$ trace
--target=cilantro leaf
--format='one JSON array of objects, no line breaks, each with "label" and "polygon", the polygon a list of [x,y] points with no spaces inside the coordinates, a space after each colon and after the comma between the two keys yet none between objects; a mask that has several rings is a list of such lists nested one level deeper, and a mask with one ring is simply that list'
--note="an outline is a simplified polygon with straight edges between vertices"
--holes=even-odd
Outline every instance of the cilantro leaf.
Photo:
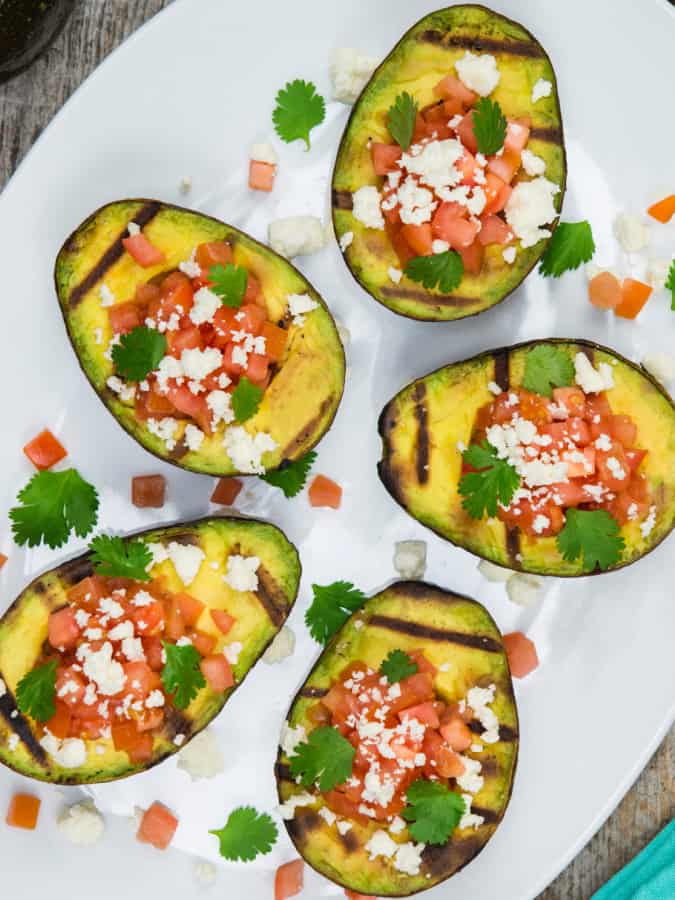
[{"label": "cilantro leaf", "polygon": [[227,265],[217,264],[209,269],[210,290],[219,297],[224,305],[233,308],[239,308],[242,304],[248,282],[248,274],[246,269],[228,262]]},{"label": "cilantro leaf", "polygon": [[560,222],[556,228],[542,257],[539,269],[540,273],[545,276],[560,277],[565,271],[576,270],[583,263],[589,262],[595,251],[595,245],[591,228],[588,220],[574,223]]},{"label": "cilantro leaf", "polygon": [[86,537],[96,525],[99,502],[96,489],[82,478],[76,470],[72,468],[58,472],[42,471],[36,474],[21,491],[18,496],[21,505],[13,507],[9,512],[15,541],[20,545],[36,546],[43,542],[53,549],[61,546],[67,541],[72,529],[80,537]]},{"label": "cilantro leaf", "polygon": [[355,750],[352,744],[333,726],[322,726],[310,732],[307,741],[297,744],[293,755],[290,760],[291,775],[305,787],[310,787],[316,783],[321,792],[329,791],[343,783],[351,776]]},{"label": "cilantro leaf", "polygon": [[225,826],[218,830],[210,830],[209,833],[217,837],[220,843],[220,854],[226,859],[234,861],[251,861],[261,854],[266,854],[270,852],[278,837],[278,829],[271,817],[266,813],[258,813],[255,808],[247,806],[235,809],[229,816]]},{"label": "cilantro leaf", "polygon": [[387,115],[387,126],[391,135],[403,150],[408,150],[412,141],[418,109],[417,103],[409,93],[403,92],[397,96],[393,104],[389,109]]},{"label": "cilantro leaf", "polygon": [[477,471],[463,475],[459,483],[459,493],[464,497],[463,506],[472,518],[481,519],[485,511],[490,516],[496,515],[498,501],[505,506],[509,504],[520,483],[520,477],[513,466],[508,461],[498,458],[496,449],[485,440],[481,445],[471,445],[463,454],[464,461]]},{"label": "cilantro leaf", "polygon": [[310,451],[302,457],[285,465],[279,469],[260,476],[262,480],[282,490],[286,498],[295,497],[305,485],[309,472],[317,457],[316,452]]},{"label": "cilantro leaf", "polygon": [[391,651],[382,663],[379,670],[381,675],[385,676],[390,684],[399,682],[405,678],[417,673],[419,668],[416,662],[406,653],[400,649],[396,649]]},{"label": "cilantro leaf", "polygon": [[486,97],[478,100],[473,111],[473,128],[479,152],[485,155],[491,155],[496,153],[503,147],[506,136],[507,126],[507,121],[498,102],[493,101]]},{"label": "cilantro leaf", "polygon": [[574,381],[575,370],[573,362],[568,353],[562,349],[553,345],[539,344],[527,353],[525,361],[525,368],[523,380],[523,387],[529,391],[548,397],[552,397],[552,387],[562,387],[572,385]]},{"label": "cilantro leaf", "polygon": [[161,679],[168,693],[174,694],[173,703],[178,709],[185,709],[207,683],[200,669],[200,654],[192,644],[188,644],[180,646],[162,640],[162,645],[166,654],[166,661],[161,673]]},{"label": "cilantro leaf", "polygon": [[410,785],[406,793],[407,804],[402,813],[403,818],[410,823],[408,827],[412,837],[417,841],[429,844],[446,844],[464,814],[466,807],[465,801],[461,795],[452,791],[444,784],[423,779],[418,779]]},{"label": "cilantro leaf", "polygon": [[322,123],[325,117],[325,102],[323,97],[316,92],[315,84],[298,79],[286,84],[284,88],[277,93],[276,100],[276,105],[272,116],[276,132],[283,141],[290,142],[299,139],[305,140],[306,150],[310,149],[310,130]]},{"label": "cilantro leaf", "polygon": [[455,251],[451,250],[432,255],[416,257],[410,260],[405,267],[405,275],[414,281],[420,282],[427,288],[431,289],[437,287],[444,292],[450,292],[460,285],[464,272],[464,266],[461,256]]},{"label": "cilantro leaf", "polygon": [[99,535],[90,542],[91,561],[97,573],[105,577],[122,577],[134,579],[140,581],[150,581],[150,576],[146,570],[153,558],[151,552],[145,543],[139,540],[125,541],[118,537],[103,535]]},{"label": "cilantro leaf", "polygon": [[675,311],[675,259],[673,259],[670,266],[667,278],[664,285],[665,289],[671,291],[672,297],[671,306],[671,310]]},{"label": "cilantro leaf", "polygon": [[135,382],[144,380],[149,373],[156,369],[167,351],[167,341],[166,336],[155,329],[144,326],[139,326],[121,336],[120,343],[114,346],[112,350],[112,359],[118,374],[124,378]]},{"label": "cilantro leaf", "polygon": [[256,414],[263,396],[263,388],[253,384],[247,377],[243,376],[239,381],[231,396],[232,407],[235,415],[236,421],[240,423],[246,421]]},{"label": "cilantro leaf", "polygon": [[314,597],[312,602],[305,615],[305,622],[313,638],[320,643],[325,645],[347,620],[351,614],[361,608],[366,598],[362,591],[355,588],[350,582],[338,581],[326,586],[312,585]]},{"label": "cilantro leaf", "polygon": [[16,693],[17,706],[21,712],[41,722],[47,722],[55,715],[56,673],[58,661],[54,659],[49,662],[30,671],[18,682]]},{"label": "cilantro leaf", "polygon": [[591,510],[567,509],[564,528],[557,535],[557,546],[564,559],[572,562],[583,554],[583,571],[590,572],[597,568],[604,570],[618,563],[625,545],[617,522],[606,510]]}]

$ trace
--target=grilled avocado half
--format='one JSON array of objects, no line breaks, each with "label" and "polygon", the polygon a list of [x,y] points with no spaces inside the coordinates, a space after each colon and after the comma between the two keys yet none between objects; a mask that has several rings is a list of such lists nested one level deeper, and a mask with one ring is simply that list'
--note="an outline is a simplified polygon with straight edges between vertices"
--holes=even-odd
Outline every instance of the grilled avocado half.
[{"label": "grilled avocado half", "polygon": [[[337,239],[352,231],[353,238],[343,255],[354,277],[373,298],[397,313],[414,319],[441,321],[460,319],[490,309],[517,288],[542,255],[548,242],[544,240],[527,249],[520,249],[513,265],[506,264],[499,244],[486,247],[483,269],[479,276],[465,273],[459,286],[449,294],[427,288],[404,277],[399,284],[394,284],[387,273],[391,267],[398,268],[400,264],[386,232],[367,228],[352,215],[352,193],[368,183],[380,188],[383,179],[374,175],[368,140],[391,142],[385,119],[398,94],[405,91],[413,95],[421,108],[437,100],[432,91],[439,80],[454,71],[454,63],[468,51],[494,55],[502,78],[490,98],[497,101],[508,118],[530,117],[532,125],[528,148],[546,162],[546,177],[561,188],[554,201],[560,211],[567,177],[562,122],[555,75],[550,59],[538,41],[522,25],[479,5],[456,5],[425,16],[405,34],[375,72],[354,107],[339,148],[333,176],[333,218]],[[532,88],[540,78],[552,83],[550,96],[532,103]],[[521,169],[516,181],[529,178]]]},{"label": "grilled avocado half", "polygon": [[[484,817],[484,823],[476,828],[457,828],[445,845],[427,845],[422,854],[422,867],[416,876],[397,871],[385,858],[371,859],[364,846],[383,823],[354,823],[344,835],[319,814],[324,803],[318,793],[314,804],[296,807],[292,820],[284,820],[292,842],[309,865],[334,882],[360,894],[382,896],[407,896],[431,887],[452,876],[479,853],[491,837],[503,817],[510,798],[518,755],[518,715],[509,668],[500,633],[488,611],[477,601],[422,582],[398,582],[371,598],[337,633],[316,664],[292,704],[288,716],[289,727],[304,726],[308,734],[315,726],[306,713],[328,690],[349,663],[360,660],[376,670],[394,648],[409,652],[421,649],[428,660],[438,668],[434,689],[442,701],[455,702],[465,698],[470,687],[495,685],[495,699],[491,706],[499,721],[499,741],[485,746],[481,753],[466,752],[481,761],[484,786],[474,795],[471,810]],[[276,766],[279,799],[284,803],[306,790],[291,778],[288,757],[280,750]],[[470,726],[479,743],[483,726],[476,720]],[[410,840],[406,829],[394,839],[403,843]]]},{"label": "grilled avocado half", "polygon": [[[150,768],[178,751],[175,735],[185,735],[184,744],[206,727],[217,715],[283,625],[297,596],[301,567],[296,549],[278,528],[260,521],[216,517],[135,534],[132,539],[163,543],[175,542],[199,546],[206,556],[188,592],[211,609],[225,609],[237,619],[226,640],[241,642],[242,649],[233,670],[236,685],[223,692],[215,692],[204,686],[185,710],[171,709],[160,734],[155,739],[152,760],[139,766],[131,763],[127,753],[116,751],[111,740],[87,741],[87,760],[79,768],[62,768],[40,746],[41,726],[18,710],[15,697],[18,683],[39,661],[47,639],[49,614],[65,605],[68,589],[94,572],[88,554],[81,555],[39,576],[22,592],[0,621],[0,676],[6,687],[0,699],[0,761],[19,773],[43,781],[72,785],[113,781]],[[258,590],[254,593],[233,592],[223,581],[226,560],[231,552],[260,558]],[[152,577],[165,577],[168,590],[177,592],[185,589],[170,560],[153,567]],[[199,624],[202,630],[222,638],[205,609]],[[95,746],[105,750],[94,752]]]},{"label": "grilled avocado half", "polygon": [[637,426],[639,442],[650,450],[640,468],[648,480],[655,509],[655,523],[646,537],[637,522],[629,522],[620,529],[626,545],[616,569],[628,565],[648,553],[670,533],[675,523],[675,406],[665,390],[642,368],[609,349],[586,341],[549,339],[488,351],[475,357],[440,368],[403,388],[383,409],[378,423],[382,442],[382,457],[378,467],[380,478],[392,497],[412,516],[444,538],[478,556],[510,569],[551,576],[576,576],[584,574],[581,556],[575,561],[563,560],[554,537],[531,538],[518,529],[510,530],[496,518],[472,519],[464,509],[458,489],[462,465],[461,446],[469,444],[478,410],[494,398],[488,386],[491,381],[505,390],[522,386],[527,353],[539,344],[564,348],[572,358],[581,351],[595,364],[611,363],[614,385],[607,393],[614,414],[630,416]]},{"label": "grilled avocado half", "polygon": [[[334,321],[323,299],[289,262],[248,235],[209,216],[154,200],[132,199],[110,203],[90,215],[67,240],[58,254],[55,267],[56,290],[69,337],[85,375],[109,411],[131,436],[154,455],[188,470],[219,476],[238,474],[222,443],[222,430],[205,439],[198,450],[190,450],[183,438],[186,421],[181,422],[175,446],[172,450],[135,415],[133,403],[125,403],[107,387],[107,380],[114,372],[108,349],[112,334],[107,309],[102,306],[99,290],[104,282],[119,303],[132,299],[139,284],[158,281],[189,258],[195,246],[203,242],[226,241],[232,244],[235,264],[242,265],[259,280],[267,306],[268,318],[290,331],[285,357],[275,369],[257,413],[243,425],[249,433],[269,432],[279,446],[262,457],[266,471],[301,457],[319,441],[332,423],[343,392],[345,372],[344,353]],[[165,254],[166,262],[149,268],[140,267],[121,245],[130,221],[140,225],[148,239]],[[307,294],[320,305],[308,315],[302,328],[293,324],[286,299],[290,294]]]}]

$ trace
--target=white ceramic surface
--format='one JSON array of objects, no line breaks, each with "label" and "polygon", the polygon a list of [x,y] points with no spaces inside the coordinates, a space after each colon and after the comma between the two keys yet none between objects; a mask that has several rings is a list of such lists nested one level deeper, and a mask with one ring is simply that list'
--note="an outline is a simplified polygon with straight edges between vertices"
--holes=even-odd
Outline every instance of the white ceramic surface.
[{"label": "white ceramic surface", "polygon": [[[589,839],[631,784],[673,720],[673,539],[625,571],[597,578],[548,583],[544,602],[525,612],[509,604],[501,585],[490,585],[477,574],[475,558],[429,534],[394,505],[376,478],[378,412],[385,401],[410,378],[493,345],[542,336],[583,336],[603,342],[638,361],[646,349],[671,350],[673,320],[665,294],[655,297],[635,325],[595,311],[587,304],[582,272],[554,281],[532,275],[515,295],[491,312],[458,324],[425,325],[398,318],[369,299],[351,279],[334,244],[300,265],[350,331],[348,387],[333,429],[321,444],[317,469],[339,480],[346,491],[340,512],[310,510],[305,495],[289,502],[263,482],[247,485],[242,511],[272,519],[299,545],[305,572],[291,624],[299,638],[295,656],[280,666],[259,665],[214,725],[230,764],[226,775],[194,784],[172,761],[129,781],[93,789],[100,808],[123,815],[158,798],[177,811],[181,820],[174,849],[163,855],[135,843],[130,821],[110,816],[107,839],[93,850],[74,851],[54,829],[55,809],[79,793],[30,784],[6,770],[0,771],[0,808],[15,788],[35,789],[45,801],[39,831],[35,836],[0,826],[2,894],[9,897],[96,898],[191,897],[205,889],[196,887],[187,853],[216,858],[216,843],[206,829],[222,826],[230,809],[244,801],[273,809],[275,739],[290,698],[318,653],[302,624],[312,582],[348,578],[370,593],[393,579],[393,542],[407,537],[428,540],[428,579],[486,602],[503,630],[525,629],[538,644],[542,665],[535,675],[516,685],[523,734],[514,797],[500,830],[479,858],[457,877],[428,894],[430,899],[519,900],[534,897]],[[0,197],[0,271],[3,277],[3,327],[0,333],[0,369],[6,386],[0,459],[0,509],[7,510],[31,471],[19,448],[45,424],[62,436],[71,460],[101,490],[101,528],[125,530],[206,514],[213,481],[162,465],[133,442],[114,422],[84,380],[65,336],[51,282],[53,258],[66,234],[95,207],[118,196],[153,196],[206,210],[264,239],[268,220],[284,214],[327,214],[330,167],[349,110],[332,102],[307,154],[300,145],[283,146],[277,186],[271,196],[253,195],[245,186],[247,145],[273,136],[270,115],[276,90],[290,77],[310,78],[329,97],[327,62],[332,47],[354,45],[383,56],[407,27],[436,5],[430,0],[320,4],[307,0],[239,4],[217,0],[180,0],[133,36],[98,69],[56,118]],[[675,185],[671,91],[675,78],[675,16],[665,0],[615,1],[570,0],[566,3],[498,0],[493,5],[529,27],[549,50],[558,74],[570,163],[564,217],[592,220],[600,263],[621,262],[611,235],[611,220],[619,209],[640,211]],[[274,868],[294,855],[284,831],[273,853],[250,865],[223,864],[213,895],[261,900],[271,899]],[[11,558],[0,576],[1,611],[30,577],[82,546],[80,540],[61,551],[23,551],[11,544],[7,519],[0,526],[0,550]],[[128,502],[131,475],[161,471],[169,480],[169,501],[163,511],[138,511]],[[312,874],[301,897],[341,896],[341,891]],[[672,257],[675,227],[653,227],[655,245]],[[193,176],[193,191],[183,199],[177,187],[182,175]]]}]

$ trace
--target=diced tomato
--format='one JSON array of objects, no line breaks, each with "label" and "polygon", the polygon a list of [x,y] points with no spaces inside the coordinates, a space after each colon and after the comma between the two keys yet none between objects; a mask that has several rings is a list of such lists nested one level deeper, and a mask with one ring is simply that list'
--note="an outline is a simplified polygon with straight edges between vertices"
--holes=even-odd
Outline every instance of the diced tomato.
[{"label": "diced tomato", "polygon": [[145,315],[145,308],[133,300],[112,305],[114,306],[109,307],[108,312],[111,328],[115,334],[125,334],[140,326],[144,323]]},{"label": "diced tomato", "polygon": [[520,154],[528,143],[531,127],[522,120],[509,119],[507,122],[507,128],[504,146],[505,153],[511,151]]},{"label": "diced tomato", "polygon": [[649,451],[640,449],[638,450],[626,450],[625,455],[632,472],[636,471]]},{"label": "diced tomato", "polygon": [[304,883],[304,864],[303,860],[299,859],[282,865],[277,869],[275,877],[275,900],[286,900],[291,897],[296,895],[302,891]]},{"label": "diced tomato", "polygon": [[175,271],[168,275],[162,282],[160,287],[161,299],[161,317],[168,320],[173,313],[183,316],[188,314],[194,303],[194,291],[190,279],[182,271]]},{"label": "diced tomato", "polygon": [[215,636],[198,630],[189,630],[187,635],[201,656],[207,656],[213,653],[216,647],[217,639]]},{"label": "diced tomato", "polygon": [[473,122],[473,110],[466,114],[456,128],[458,136],[466,148],[473,154],[478,153],[478,144],[475,136]]},{"label": "diced tomato", "polygon": [[565,409],[569,416],[584,416],[586,408],[586,399],[582,389],[575,387],[559,387],[553,389],[553,400],[556,405]]},{"label": "diced tomato", "polygon": [[624,448],[633,447],[637,438],[637,427],[634,421],[628,415],[612,415],[607,418],[610,435],[624,446]]},{"label": "diced tomato", "polygon": [[345,889],[345,896],[350,900],[376,900],[375,896],[369,895],[365,895],[358,893]]},{"label": "diced tomato", "polygon": [[146,476],[136,476],[132,478],[131,489],[131,496],[132,504],[139,508],[161,508],[164,506],[166,489],[166,481],[163,475],[150,475]]},{"label": "diced tomato", "polygon": [[409,719],[416,719],[420,722],[434,729],[438,728],[440,723],[434,704],[430,701],[400,710],[398,716],[401,721],[405,721]]},{"label": "diced tomato", "polygon": [[199,327],[192,325],[188,325],[180,330],[167,332],[168,351],[174,357],[179,358],[184,350],[191,349],[203,349],[203,340],[201,331]]},{"label": "diced tomato", "polygon": [[664,224],[669,222],[675,213],[675,194],[672,194],[657,202],[648,207],[647,212],[651,217]]},{"label": "diced tomato", "polygon": [[0,553],[0,571],[6,563],[8,558],[5,554]]},{"label": "diced tomato", "polygon": [[148,843],[160,850],[166,849],[171,842],[178,826],[178,819],[162,804],[155,802],[144,812],[136,838],[143,843]]},{"label": "diced tomato", "polygon": [[166,260],[165,254],[152,244],[142,232],[135,235],[131,235],[123,239],[122,243],[125,249],[139,265],[146,268],[161,264]]},{"label": "diced tomato", "polygon": [[143,733],[149,731],[153,731],[161,727],[164,721],[165,714],[162,708],[145,709],[137,719],[136,722],[139,733]]},{"label": "diced tomato", "polygon": [[600,393],[586,399],[586,406],[585,417],[588,422],[593,423],[596,418],[605,418],[611,415],[611,408],[608,400],[606,394]]},{"label": "diced tomato", "polygon": [[427,758],[427,762],[425,766],[425,774],[429,777],[456,778],[465,773],[465,765],[455,751],[447,745],[436,731],[427,731],[422,748]]},{"label": "diced tomato", "polygon": [[212,691],[220,692],[226,690],[234,685],[234,678],[230,664],[226,658],[221,654],[207,656],[201,660],[200,667],[203,675]]},{"label": "diced tomato", "polygon": [[538,427],[551,422],[552,418],[549,408],[549,404],[546,398],[532,392],[525,390],[518,390],[519,404],[519,411],[522,418],[529,420],[535,423]]},{"label": "diced tomato", "polygon": [[171,598],[168,602],[167,607],[165,625],[165,632],[167,637],[173,641],[177,641],[185,635],[185,624],[183,620],[179,605],[175,598]]},{"label": "diced tomato", "polygon": [[252,353],[248,355],[248,361],[246,369],[246,377],[255,385],[262,386],[266,384],[268,378],[270,361],[267,355]]},{"label": "diced tomato", "polygon": [[371,144],[371,155],[376,176],[383,176],[397,169],[397,163],[401,156],[401,148],[395,144],[389,144],[373,141]]},{"label": "diced tomato", "polygon": [[468,749],[473,741],[473,734],[467,725],[459,715],[452,713],[440,727],[440,732],[447,744],[456,752],[463,752]]},{"label": "diced tomato", "polygon": [[84,695],[86,686],[83,677],[75,670],[70,666],[57,669],[56,688],[56,696],[65,704],[71,708],[75,707],[82,699]]},{"label": "diced tomato", "polygon": [[512,675],[517,678],[523,678],[538,667],[539,663],[536,648],[533,642],[521,632],[515,632],[504,635],[503,642]]},{"label": "diced tomato", "polygon": [[595,462],[596,452],[593,447],[586,447],[581,450],[576,450],[566,451],[562,453],[562,460],[567,463],[567,474],[569,478],[575,478],[589,476],[593,474],[595,470]]},{"label": "diced tomato", "polygon": [[401,695],[389,702],[391,713],[396,714],[400,710],[434,699],[433,680],[430,674],[425,672],[419,672],[400,681]]},{"label": "diced tomato", "polygon": [[505,221],[497,215],[489,215],[481,218],[481,229],[478,235],[478,240],[482,245],[497,244],[507,244],[513,240],[513,233]]},{"label": "diced tomato", "polygon": [[47,428],[41,432],[32,440],[24,446],[23,451],[28,458],[38,470],[44,470],[48,469],[67,456],[67,452],[63,446],[53,434]]},{"label": "diced tomato", "polygon": [[161,684],[159,677],[150,667],[146,662],[140,661],[133,661],[124,664],[123,668],[126,678],[125,692],[130,694],[139,699],[143,699],[149,695],[152,691],[159,688]]},{"label": "diced tomato", "polygon": [[485,177],[485,184],[483,188],[486,198],[486,204],[482,213],[483,217],[500,212],[504,209],[512,192],[512,187],[491,171],[487,171]]},{"label": "diced tomato", "polygon": [[265,339],[265,345],[266,353],[272,363],[280,362],[284,356],[288,339],[288,331],[267,321],[263,323],[261,334]]},{"label": "diced tomato", "polygon": [[219,480],[210,498],[211,503],[227,506],[232,506],[243,487],[243,482],[237,478],[229,477],[224,477]]},{"label": "diced tomato", "polygon": [[163,418],[171,415],[175,410],[168,398],[158,393],[154,386],[149,391],[137,391],[135,406],[135,412],[137,417],[143,420],[151,418]]},{"label": "diced tomato", "polygon": [[195,626],[206,607],[205,604],[196,598],[186,593],[179,593],[175,595],[178,603],[183,620],[187,626]]},{"label": "diced tomato", "polygon": [[465,149],[463,156],[455,162],[455,167],[462,175],[460,183],[466,185],[473,185],[475,178],[475,174],[478,167],[478,164],[474,156]]},{"label": "diced tomato", "polygon": [[405,268],[410,259],[414,258],[415,254],[409,246],[402,233],[401,225],[393,225],[389,222],[385,222],[386,231],[393,248],[400,262],[401,268]]},{"label": "diced tomato", "polygon": [[176,409],[195,420],[204,433],[211,434],[211,425],[212,415],[207,403],[205,394],[194,395],[187,385],[180,385],[182,386],[169,388],[168,395],[169,399]]},{"label": "diced tomato", "polygon": [[127,752],[132,749],[138,744],[140,737],[138,729],[135,722],[130,720],[124,720],[122,721],[113,721],[111,727],[111,733],[114,747],[119,752]]},{"label": "diced tomato", "polygon": [[131,614],[131,617],[136,627],[143,637],[155,635],[163,629],[165,612],[162,603],[157,600],[145,606],[134,608]]},{"label": "diced tomato", "polygon": [[465,218],[467,214],[467,208],[458,203],[445,201],[440,203],[433,215],[431,226],[433,237],[443,240],[446,232],[447,226],[450,221],[459,218]]},{"label": "diced tomato", "polygon": [[102,597],[106,596],[106,589],[104,580],[100,576],[92,575],[79,582],[68,590],[67,596],[69,603],[77,605],[90,606],[95,606]]},{"label": "diced tomato", "polygon": [[423,650],[410,651],[408,655],[418,666],[418,671],[430,674],[434,678],[438,671],[437,668],[428,659]]},{"label": "diced tomato", "polygon": [[489,157],[488,162],[488,172],[492,173],[508,185],[512,181],[521,164],[520,152],[505,150],[502,154]]},{"label": "diced tomato", "polygon": [[[238,311],[237,309],[222,305],[216,312],[213,319],[213,324],[217,335],[221,336],[226,344],[231,338],[232,332],[241,328],[235,317]],[[220,342],[217,346],[222,346]]]},{"label": "diced tomato", "polygon": [[479,275],[482,269],[484,253],[484,248],[477,239],[473,243],[466,247],[458,247],[456,248],[462,258],[465,273]]},{"label": "diced tomato", "polygon": [[234,361],[233,356],[235,348],[239,345],[231,342],[225,346],[223,353],[223,367],[228,374],[232,376],[242,376],[245,372],[245,367],[239,363]]},{"label": "diced tomato", "polygon": [[328,478],[322,475],[315,476],[310,485],[308,491],[309,502],[312,507],[327,507],[335,509],[340,508],[342,496],[342,489],[339,484]]},{"label": "diced tomato", "polygon": [[403,225],[401,229],[401,234],[414,253],[420,256],[432,254],[432,230],[430,222],[421,225],[407,224]]},{"label": "diced tomato", "polygon": [[45,728],[49,730],[55,737],[61,740],[69,736],[72,719],[72,712],[68,705],[58,700],[55,703],[55,715],[45,723]]},{"label": "diced tomato", "polygon": [[34,796],[20,793],[16,793],[12,798],[7,812],[5,821],[8,826],[28,830],[35,830],[37,823],[41,804],[41,800]]},{"label": "diced tomato", "polygon": [[342,817],[348,818],[363,824],[367,824],[370,820],[359,812],[359,806],[363,803],[352,800],[346,796],[344,792],[336,790],[332,790],[324,794],[323,798],[326,804],[333,812]]},{"label": "diced tomato", "polygon": [[334,723],[339,725],[344,723],[350,715],[359,713],[359,705],[356,697],[349,691],[340,684],[336,684],[331,688],[326,696],[322,700],[323,705],[332,713]]},{"label": "diced tomato", "polygon": [[75,617],[75,611],[72,607],[68,606],[51,613],[48,620],[48,639],[50,644],[56,648],[71,648],[75,646],[79,638],[81,631]]},{"label": "diced tomato", "polygon": [[422,109],[421,113],[426,122],[445,125],[448,121],[456,115],[464,115],[464,106],[457,98],[443,100],[439,100]]},{"label": "diced tomato", "polygon": [[267,319],[266,311],[256,304],[242,304],[237,313],[237,317],[238,328],[257,336],[261,333],[263,326]]},{"label": "diced tomato", "polygon": [[153,736],[145,730],[139,733],[139,737],[137,743],[127,751],[131,763],[139,765],[148,761],[152,758],[154,742]]},{"label": "diced tomato", "polygon": [[270,163],[257,160],[250,160],[248,185],[250,189],[271,192],[273,188],[276,172],[276,165]]},{"label": "diced tomato", "polygon": [[613,500],[608,502],[606,506],[608,512],[615,518],[619,525],[623,526],[631,521],[639,521],[647,515],[649,510],[649,504],[643,501],[638,501],[633,498],[628,490],[617,494]]},{"label": "diced tomato", "polygon": [[448,242],[452,248],[459,251],[464,250],[472,245],[476,239],[479,227],[477,222],[462,218],[455,218],[449,220],[446,225],[442,239]]},{"label": "diced tomato", "polygon": [[618,305],[614,309],[615,314],[620,317],[628,319],[635,319],[642,309],[651,295],[653,289],[651,286],[635,279],[624,278],[621,289],[621,299]]},{"label": "diced tomato", "polygon": [[142,643],[147,662],[150,668],[156,672],[161,671],[164,665],[163,656],[163,649],[160,637],[156,636],[142,637]]},{"label": "diced tomato", "polygon": [[134,296],[134,300],[143,308],[149,307],[150,304],[159,300],[161,293],[159,285],[150,282],[137,284]]},{"label": "diced tomato", "polygon": [[227,242],[221,241],[215,241],[213,242],[206,242],[197,246],[195,255],[196,261],[203,270],[207,270],[214,266],[219,264],[226,265],[233,262],[233,254],[231,246]]},{"label": "diced tomato", "polygon": [[225,611],[216,609],[210,609],[209,611],[212,619],[217,628],[224,634],[228,633],[236,622],[236,619]]},{"label": "diced tomato", "polygon": [[614,441],[610,451],[596,451],[596,464],[598,476],[604,485],[613,491],[620,491],[625,488],[631,471],[622,446]]},{"label": "diced tomato", "polygon": [[478,95],[465,86],[456,76],[450,74],[446,76],[437,83],[433,90],[435,95],[447,99],[457,99],[467,108],[474,106],[478,98]]},{"label": "diced tomato", "polygon": [[602,309],[613,309],[617,307],[621,301],[622,297],[621,285],[617,278],[610,272],[601,272],[592,278],[589,282],[588,286],[589,300],[595,306]]}]

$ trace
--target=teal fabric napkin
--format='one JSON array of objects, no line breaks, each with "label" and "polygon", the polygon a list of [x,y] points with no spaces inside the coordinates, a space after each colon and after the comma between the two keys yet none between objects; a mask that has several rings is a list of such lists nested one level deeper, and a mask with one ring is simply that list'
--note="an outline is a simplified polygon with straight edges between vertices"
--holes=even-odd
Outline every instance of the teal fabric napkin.
[{"label": "teal fabric napkin", "polygon": [[652,840],[640,854],[621,870],[593,896],[590,900],[675,900],[675,819]]}]

